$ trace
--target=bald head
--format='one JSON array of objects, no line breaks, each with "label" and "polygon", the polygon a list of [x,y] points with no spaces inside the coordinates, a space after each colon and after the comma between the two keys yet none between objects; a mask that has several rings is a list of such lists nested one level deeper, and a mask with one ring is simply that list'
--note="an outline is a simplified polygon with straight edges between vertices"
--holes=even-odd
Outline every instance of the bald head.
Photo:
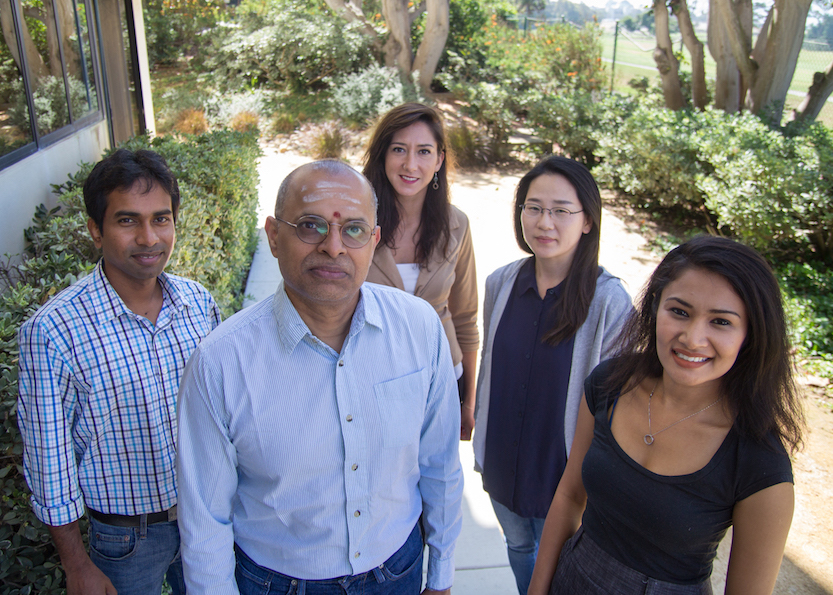
[{"label": "bald head", "polygon": [[375,224],[377,205],[377,197],[372,187],[364,176],[346,163],[336,160],[321,160],[302,165],[291,172],[283,181],[278,192],[275,208],[275,217],[282,217],[288,198],[297,196],[303,200],[315,200],[317,193],[321,192],[321,183],[317,184],[315,189],[308,188],[306,181],[311,174],[322,174],[327,180],[330,192],[335,193],[340,191],[349,192],[349,185],[338,182],[346,177],[351,177],[360,181],[370,192],[372,204],[373,220],[372,224]]}]

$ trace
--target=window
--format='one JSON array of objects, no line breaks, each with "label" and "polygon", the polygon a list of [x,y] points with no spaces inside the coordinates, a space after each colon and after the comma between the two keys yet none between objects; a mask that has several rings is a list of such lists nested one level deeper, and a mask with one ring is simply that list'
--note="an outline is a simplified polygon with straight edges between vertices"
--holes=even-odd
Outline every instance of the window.
[{"label": "window", "polygon": [[2,28],[0,39],[0,167],[7,165],[67,135],[93,120],[101,118],[94,39],[95,17],[88,0],[0,0],[0,24]]}]

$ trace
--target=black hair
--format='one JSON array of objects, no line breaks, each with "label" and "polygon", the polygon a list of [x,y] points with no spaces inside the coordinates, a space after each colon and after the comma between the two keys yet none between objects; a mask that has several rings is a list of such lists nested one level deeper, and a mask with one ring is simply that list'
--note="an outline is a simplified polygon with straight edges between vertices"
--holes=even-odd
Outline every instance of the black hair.
[{"label": "black hair", "polygon": [[595,291],[597,278],[599,274],[600,229],[602,209],[600,193],[594,178],[585,166],[569,158],[551,155],[543,159],[521,178],[516,189],[514,205],[514,228],[517,244],[525,253],[534,254],[524,238],[521,220],[522,208],[532,182],[541,175],[552,174],[560,175],[567,179],[575,190],[585,216],[592,224],[590,231],[581,237],[559,298],[553,305],[554,324],[543,337],[544,341],[554,345],[574,335],[586,320]]},{"label": "black hair", "polygon": [[745,340],[732,367],[721,379],[721,392],[742,434],[761,441],[772,432],[794,451],[802,442],[803,416],[793,378],[790,343],[780,289],[768,263],[758,252],[740,243],[721,237],[698,236],[670,251],[652,274],[642,294],[637,308],[622,330],[620,356],[608,381],[608,386],[622,388],[623,393],[634,388],[647,377],[662,377],[663,369],[658,356],[656,327],[659,304],[664,289],[689,269],[698,269],[724,277],[745,305],[748,324]]},{"label": "black hair", "polygon": [[442,116],[436,109],[417,103],[405,103],[390,110],[381,119],[375,128],[365,155],[363,172],[370,182],[378,198],[378,223],[381,227],[381,243],[394,249],[394,234],[400,223],[400,218],[395,193],[385,171],[386,155],[394,134],[418,122],[424,122],[430,129],[437,145],[438,153],[446,153],[437,175],[437,190],[433,186],[433,182],[428,184],[419,227],[419,238],[415,252],[416,263],[424,266],[428,261],[435,247],[439,247],[439,252],[446,255],[450,237],[450,206],[448,172],[452,158],[448,150]]},{"label": "black hair", "polygon": [[85,205],[88,216],[94,222],[98,229],[102,230],[107,204],[107,198],[113,191],[130,189],[137,183],[142,184],[141,192],[145,194],[151,191],[154,185],[158,184],[171,198],[171,208],[174,221],[176,221],[180,203],[180,194],[178,184],[176,179],[162,156],[150,150],[138,150],[134,152],[124,149],[119,149],[97,163],[84,182],[83,191]]}]

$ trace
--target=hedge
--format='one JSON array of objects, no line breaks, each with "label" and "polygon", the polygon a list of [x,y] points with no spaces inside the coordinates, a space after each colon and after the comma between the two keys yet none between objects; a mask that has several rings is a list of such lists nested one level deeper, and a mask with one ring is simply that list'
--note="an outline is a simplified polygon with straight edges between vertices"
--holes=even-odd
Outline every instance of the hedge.
[{"label": "hedge", "polygon": [[[0,420],[3,426],[0,451],[0,595],[53,594],[64,592],[61,564],[46,528],[33,515],[22,470],[22,441],[17,424],[17,329],[37,308],[62,289],[92,270],[99,255],[87,233],[81,186],[93,165],[85,164],[65,183],[56,187],[61,207],[48,211],[42,206],[37,209],[31,226],[25,233],[27,245],[17,264],[7,261],[0,269]],[[165,157],[180,183],[182,201],[177,226],[177,244],[168,271],[194,279],[208,287],[226,317],[243,306],[244,285],[257,240],[257,159],[260,155],[256,133],[218,131],[180,141],[170,137],[153,139],[137,138],[121,145],[129,149],[150,148]]]}]

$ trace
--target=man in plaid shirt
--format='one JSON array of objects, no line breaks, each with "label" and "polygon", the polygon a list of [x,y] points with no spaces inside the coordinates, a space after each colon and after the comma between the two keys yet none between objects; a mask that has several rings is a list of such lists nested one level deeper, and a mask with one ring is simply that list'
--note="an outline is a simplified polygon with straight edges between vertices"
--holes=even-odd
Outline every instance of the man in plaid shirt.
[{"label": "man in plaid shirt", "polygon": [[[19,420],[24,442],[24,469],[35,514],[50,530],[66,573],[68,595],[159,595],[165,575],[175,594],[184,593],[176,517],[175,451],[176,437],[176,400],[181,374],[194,346],[220,322],[220,313],[210,294],[200,284],[163,272],[175,245],[175,225],[180,199],[177,182],[162,157],[151,151],[120,150],[98,163],[83,186],[89,232],[103,256],[93,272],[54,297],[20,328]],[[85,551],[77,521],[88,510],[90,521],[90,554]]]}]

